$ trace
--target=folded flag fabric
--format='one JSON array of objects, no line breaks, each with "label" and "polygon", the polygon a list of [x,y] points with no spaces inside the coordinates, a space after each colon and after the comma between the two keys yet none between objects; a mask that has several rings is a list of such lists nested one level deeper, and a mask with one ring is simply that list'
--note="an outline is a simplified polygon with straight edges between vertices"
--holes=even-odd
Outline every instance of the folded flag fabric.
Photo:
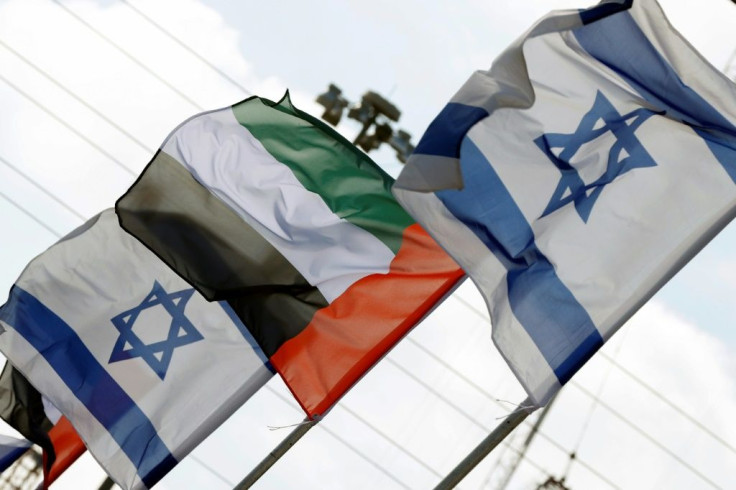
[{"label": "folded flag fabric", "polygon": [[0,310],[0,349],[12,363],[71,423],[97,461],[123,489],[151,487],[273,375],[264,355],[227,303],[207,301],[144,246],[120,228],[115,212],[108,209],[31,261],[11,290],[9,300]]},{"label": "folded flag fabric", "polygon": [[462,266],[484,295],[491,315],[494,342],[535,403],[542,406],[644,302],[735,216],[736,198],[736,86],[701,57],[669,24],[655,0],[605,1],[585,11],[554,12],[542,19],[495,61],[489,71],[476,71],[431,124],[399,177],[393,191],[401,203]]},{"label": "folded flag fabric", "polygon": [[0,435],[0,472],[3,472],[11,466],[30,448],[32,444],[30,441],[23,439],[18,439],[3,435]]},{"label": "folded flag fabric", "polygon": [[358,149],[325,124],[293,107],[287,93],[278,103],[254,96],[228,108],[193,116],[171,134],[135,184],[115,205],[122,227],[144,243],[208,299],[224,301],[245,324],[311,419],[325,413],[356,381],[465,277],[461,269],[398,204],[390,191],[393,179]]},{"label": "folded flag fabric", "polygon": [[30,441],[40,446],[43,450],[44,487],[48,487],[54,481],[73,463],[83,454],[86,448],[67,419],[60,413],[56,407],[39,393],[16,368],[7,362],[0,376],[0,417]]}]

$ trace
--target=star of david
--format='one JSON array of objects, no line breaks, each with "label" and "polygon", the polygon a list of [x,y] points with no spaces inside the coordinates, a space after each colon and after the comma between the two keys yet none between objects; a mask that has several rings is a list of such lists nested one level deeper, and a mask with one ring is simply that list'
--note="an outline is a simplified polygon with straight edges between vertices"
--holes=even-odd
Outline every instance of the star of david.
[{"label": "star of david", "polygon": [[[184,313],[186,304],[193,294],[195,289],[188,289],[168,294],[158,282],[154,281],[152,290],[139,305],[112,318],[111,321],[120,333],[109,359],[109,363],[140,357],[150,366],[160,379],[164,379],[175,349],[179,347],[204,339]],[[171,318],[168,334],[165,339],[146,345],[133,330],[136,321],[143,310],[159,306],[164,308]]]},{"label": "star of david", "polygon": [[[534,140],[536,144],[547,156],[561,172],[561,178],[548,205],[542,215],[543,217],[572,202],[582,221],[587,222],[596,201],[606,185],[625,173],[637,168],[653,167],[657,164],[635,136],[635,130],[652,115],[663,113],[641,108],[621,115],[604,95],[598,90],[592,109],[584,115],[575,132],[571,134],[547,133]],[[610,148],[605,172],[593,182],[585,183],[577,169],[569,162],[583,145],[600,137],[610,131],[617,141]]]}]

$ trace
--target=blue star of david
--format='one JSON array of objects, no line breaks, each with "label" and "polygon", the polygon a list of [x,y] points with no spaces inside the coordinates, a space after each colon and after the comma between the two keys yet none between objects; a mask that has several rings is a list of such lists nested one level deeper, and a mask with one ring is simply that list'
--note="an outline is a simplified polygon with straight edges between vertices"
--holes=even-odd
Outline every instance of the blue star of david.
[{"label": "blue star of david", "polygon": [[[635,130],[652,115],[663,113],[643,108],[621,115],[599,90],[592,108],[584,116],[573,134],[547,133],[534,140],[536,144],[547,156],[561,172],[561,177],[551,199],[542,216],[546,216],[573,201],[576,210],[583,221],[587,222],[596,201],[606,185],[625,173],[637,168],[653,167],[657,164],[635,136]],[[583,145],[603,135],[609,131],[614,135],[616,141],[610,148],[605,172],[596,180],[587,184],[582,180],[577,169],[569,162]],[[562,149],[556,155],[552,149]]]},{"label": "blue star of david", "polygon": [[[141,304],[112,318],[111,321],[120,333],[109,359],[109,363],[140,357],[145,361],[163,381],[173,355],[173,351],[177,348],[203,339],[203,337],[186,317],[184,313],[186,304],[193,294],[195,289],[188,289],[168,294],[158,282],[154,281],[153,289],[143,300]],[[157,306],[163,307],[171,317],[171,322],[168,334],[166,339],[147,345],[133,332],[133,327],[141,312],[145,310]]]}]

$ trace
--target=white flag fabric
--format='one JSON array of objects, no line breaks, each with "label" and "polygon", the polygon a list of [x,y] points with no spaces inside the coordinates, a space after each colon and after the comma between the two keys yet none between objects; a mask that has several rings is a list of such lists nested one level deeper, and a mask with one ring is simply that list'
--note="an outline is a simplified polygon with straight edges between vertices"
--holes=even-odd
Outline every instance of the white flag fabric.
[{"label": "white flag fabric", "polygon": [[153,485],[274,375],[267,360],[251,335],[225,303],[207,301],[143,245],[120,228],[116,214],[108,209],[31,261],[11,290],[8,302],[0,310],[0,349],[17,369],[68,418],[95,458],[122,488],[146,488]]},{"label": "white flag fabric", "polygon": [[736,86],[701,57],[670,25],[655,0],[605,1],[587,10],[554,12],[543,18],[496,60],[489,71],[475,72],[429,127],[393,188],[398,200],[462,266],[482,292],[490,310],[494,342],[535,403],[542,406],[644,302],[735,216],[736,202]]}]

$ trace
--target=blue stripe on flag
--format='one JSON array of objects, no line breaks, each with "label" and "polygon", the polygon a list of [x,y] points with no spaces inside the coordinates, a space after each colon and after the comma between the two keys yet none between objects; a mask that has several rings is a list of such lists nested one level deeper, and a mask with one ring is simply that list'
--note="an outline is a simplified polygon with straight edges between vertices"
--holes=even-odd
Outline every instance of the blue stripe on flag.
[{"label": "blue stripe on flag", "polygon": [[736,127],[696,92],[684,83],[673,68],[651,43],[643,33],[629,12],[599,20],[594,25],[584,26],[573,31],[575,36],[582,47],[591,55],[613,70],[623,78],[646,100],[657,107],[666,110],[669,116],[681,120],[692,127],[696,134],[703,138],[709,148],[731,178],[736,184]]},{"label": "blue stripe on flag", "polygon": [[626,0],[622,2],[613,2],[602,4],[580,11],[580,16],[583,24],[588,24],[596,21],[608,16],[630,8],[633,4],[633,0]]},{"label": "blue stripe on flag", "polygon": [[12,287],[8,301],[0,311],[0,318],[14,328],[41,354],[94,417],[104,426],[137,468],[138,474],[145,485],[150,488],[178,463],[158,435],[155,427],[134,401],[98,362],[74,330],[36,298],[16,285]]},{"label": "blue stripe on flag", "polygon": [[270,371],[275,374],[275,370],[263,351],[249,330],[242,322],[230,305],[225,301],[219,301],[218,303],[236,326],[238,330],[251,347],[254,352]]},{"label": "blue stripe on flag", "polygon": [[456,103],[448,103],[431,123],[414,151],[415,154],[421,154],[459,158],[461,142],[467,132],[475,123],[489,115],[484,108]]},{"label": "blue stripe on flag", "polygon": [[564,384],[603,344],[603,340],[587,312],[557,275],[549,260],[539,251],[534,241],[533,231],[507,189],[482,152],[469,138],[463,140],[461,165],[465,187],[463,191],[451,190],[440,191],[436,194],[453,215],[469,227],[507,269],[507,282],[509,301],[513,313],[532,339],[560,382]]}]

